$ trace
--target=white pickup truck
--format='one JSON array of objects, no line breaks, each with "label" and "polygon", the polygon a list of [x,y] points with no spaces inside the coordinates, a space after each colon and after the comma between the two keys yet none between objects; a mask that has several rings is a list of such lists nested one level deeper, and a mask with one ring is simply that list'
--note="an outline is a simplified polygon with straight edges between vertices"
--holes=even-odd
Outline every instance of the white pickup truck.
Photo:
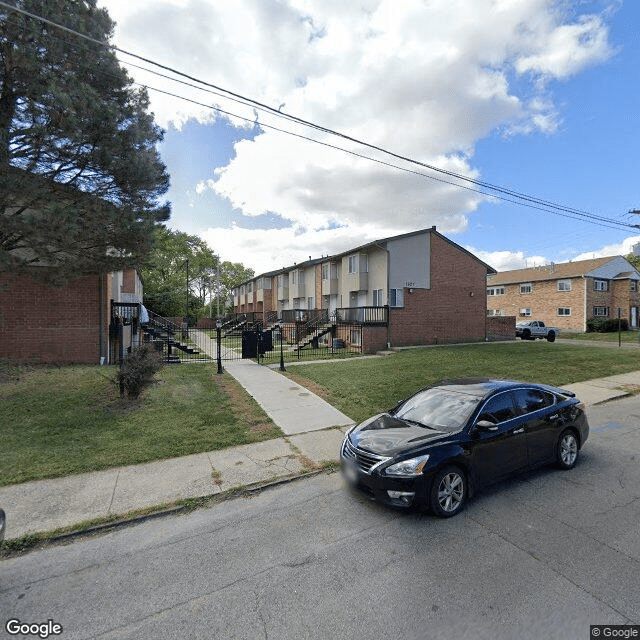
[{"label": "white pickup truck", "polygon": [[522,322],[516,324],[516,337],[519,337],[523,340],[534,340],[538,338],[545,338],[550,342],[554,342],[557,336],[560,332],[559,328],[546,326],[543,321],[534,321]]}]

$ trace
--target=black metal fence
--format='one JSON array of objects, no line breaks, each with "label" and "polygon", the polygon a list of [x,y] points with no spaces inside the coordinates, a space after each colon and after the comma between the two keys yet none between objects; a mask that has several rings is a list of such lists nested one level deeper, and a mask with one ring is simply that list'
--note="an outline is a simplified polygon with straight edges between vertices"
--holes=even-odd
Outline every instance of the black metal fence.
[{"label": "black metal fence", "polygon": [[[112,331],[115,337],[119,327],[128,325],[138,344],[151,343],[167,363],[217,361],[220,369],[222,362],[251,357],[264,364],[302,360],[322,359],[361,354],[363,346],[363,326],[386,324],[389,310],[385,307],[342,308],[334,310],[286,310],[264,314],[260,312],[233,314],[210,321],[209,328],[199,328],[176,322],[145,310],[137,303],[112,303]],[[112,354],[112,362],[118,362],[117,345]]]},{"label": "black metal fence", "polygon": [[186,322],[179,324],[148,311],[148,323],[141,324],[144,337],[144,342],[152,344],[157,352],[162,353],[164,361],[168,363],[195,362],[212,362],[215,344],[211,341],[206,333],[193,327]]}]

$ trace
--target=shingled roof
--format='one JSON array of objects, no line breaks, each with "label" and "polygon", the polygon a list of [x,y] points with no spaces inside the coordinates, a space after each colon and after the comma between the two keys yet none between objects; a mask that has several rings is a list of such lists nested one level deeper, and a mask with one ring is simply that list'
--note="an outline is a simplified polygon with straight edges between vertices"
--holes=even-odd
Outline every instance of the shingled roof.
[{"label": "shingled roof", "polygon": [[618,258],[620,256],[611,256],[599,258],[563,263],[545,265],[545,266],[501,272],[488,276],[488,284],[492,286],[497,285],[501,285],[559,279],[580,277],[588,274],[594,270]]}]

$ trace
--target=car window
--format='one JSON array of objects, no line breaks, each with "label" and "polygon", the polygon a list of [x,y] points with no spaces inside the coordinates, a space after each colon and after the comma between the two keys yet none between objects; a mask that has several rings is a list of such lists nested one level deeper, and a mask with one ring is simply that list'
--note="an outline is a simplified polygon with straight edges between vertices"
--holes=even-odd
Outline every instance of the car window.
[{"label": "car window", "polygon": [[526,414],[551,405],[554,404],[554,399],[553,394],[536,389],[520,389],[515,391],[515,402],[519,414]]},{"label": "car window", "polygon": [[479,420],[486,420],[497,423],[503,422],[516,416],[516,414],[513,402],[513,397],[511,392],[505,392],[492,397],[487,402],[482,409]]},{"label": "car window", "polygon": [[422,391],[409,399],[398,408],[394,415],[399,418],[420,423],[426,426],[452,432],[461,429],[466,423],[481,399],[474,395],[458,392],[442,387],[434,387]]}]

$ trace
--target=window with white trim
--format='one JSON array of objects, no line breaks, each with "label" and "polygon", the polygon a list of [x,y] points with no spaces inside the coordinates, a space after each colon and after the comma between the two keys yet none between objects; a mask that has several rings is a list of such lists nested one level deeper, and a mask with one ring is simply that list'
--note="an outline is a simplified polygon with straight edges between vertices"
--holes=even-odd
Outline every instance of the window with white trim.
[{"label": "window with white trim", "polygon": [[608,280],[595,279],[594,281],[593,290],[596,291],[608,291],[609,289],[609,284]]},{"label": "window with white trim", "polygon": [[571,291],[572,289],[572,283],[570,279],[566,279],[568,280],[559,280],[557,283],[557,290],[560,291]]},{"label": "window with white trim", "polygon": [[505,295],[505,287],[503,286],[501,287],[491,287],[487,288],[487,296]]},{"label": "window with white trim", "polygon": [[404,305],[403,295],[404,291],[400,288],[401,289],[390,289],[389,294],[389,307],[403,307]]},{"label": "window with white trim", "polygon": [[357,255],[353,255],[348,257],[348,272],[349,274],[354,273],[356,273],[358,268],[358,259]]},{"label": "window with white trim", "polygon": [[381,289],[376,289],[372,292],[373,296],[372,301],[372,306],[376,307],[380,307],[383,306],[383,290]]},{"label": "window with white trim", "polygon": [[605,317],[609,316],[609,308],[607,307],[594,307],[593,310],[593,316],[596,317]]},{"label": "window with white trim", "polygon": [[323,264],[322,267],[322,280],[328,280],[329,278],[329,264]]},{"label": "window with white trim", "polygon": [[532,293],[533,288],[532,283],[522,283],[520,286],[520,293],[523,294],[528,294]]},{"label": "window with white trim", "polygon": [[519,311],[519,315],[522,316],[530,317],[532,315],[531,308],[521,308]]},{"label": "window with white trim", "polygon": [[557,308],[557,315],[560,316],[571,316],[571,308]]},{"label": "window with white trim", "polygon": [[632,292],[636,292],[637,290],[637,281],[635,280],[630,280],[630,291]]}]

